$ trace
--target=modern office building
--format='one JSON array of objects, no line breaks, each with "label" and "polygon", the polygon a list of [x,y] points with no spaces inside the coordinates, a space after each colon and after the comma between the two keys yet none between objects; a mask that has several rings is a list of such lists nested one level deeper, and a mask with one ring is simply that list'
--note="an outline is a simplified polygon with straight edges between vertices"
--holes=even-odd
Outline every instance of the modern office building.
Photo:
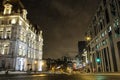
[{"label": "modern office building", "polygon": [[89,41],[88,42],[87,46],[88,54],[88,58],[90,62],[91,72],[93,71],[100,72],[120,72],[120,0],[101,0],[101,2],[98,8],[89,25],[89,27],[86,36],[88,36],[92,39]]},{"label": "modern office building", "polygon": [[27,11],[24,7],[20,0],[3,0],[3,2],[0,6],[0,69],[8,69],[24,71],[30,70],[35,71],[41,71],[42,69],[42,58],[43,50],[42,52],[43,42],[42,31],[37,31],[33,25],[28,21],[27,16]]}]

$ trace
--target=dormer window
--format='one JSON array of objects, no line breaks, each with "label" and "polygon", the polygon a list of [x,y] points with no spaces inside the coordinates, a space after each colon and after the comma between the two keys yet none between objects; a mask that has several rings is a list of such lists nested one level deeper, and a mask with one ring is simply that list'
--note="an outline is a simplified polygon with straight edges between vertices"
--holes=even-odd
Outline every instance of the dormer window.
[{"label": "dormer window", "polygon": [[7,4],[4,5],[4,10],[3,14],[5,15],[6,14],[11,14],[12,9],[12,5],[7,3]]}]

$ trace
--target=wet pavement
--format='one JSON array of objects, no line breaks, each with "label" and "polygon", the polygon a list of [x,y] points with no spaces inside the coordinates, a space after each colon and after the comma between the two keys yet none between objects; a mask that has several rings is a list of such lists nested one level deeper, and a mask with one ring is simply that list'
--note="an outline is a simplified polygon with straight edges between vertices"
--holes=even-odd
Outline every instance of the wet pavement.
[{"label": "wet pavement", "polygon": [[26,75],[0,75],[0,80],[120,80],[120,75],[89,75],[91,74],[87,75],[75,74],[70,74],[72,75],[68,74],[41,74],[37,75],[39,74],[35,75],[28,75],[24,74]]}]

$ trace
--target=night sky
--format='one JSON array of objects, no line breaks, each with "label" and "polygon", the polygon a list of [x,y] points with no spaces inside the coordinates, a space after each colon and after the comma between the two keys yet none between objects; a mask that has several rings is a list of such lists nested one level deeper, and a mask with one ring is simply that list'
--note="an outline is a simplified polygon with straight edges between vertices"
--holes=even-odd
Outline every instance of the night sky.
[{"label": "night sky", "polygon": [[38,24],[43,31],[44,45],[43,50],[44,58],[59,58],[62,56],[72,56],[72,57],[76,55],[78,51],[77,45],[78,41],[83,40],[84,40],[84,34],[87,29],[88,26],[92,17],[96,11],[98,5],[100,1],[101,0],[21,0],[23,3],[25,7],[28,11],[28,19],[34,24]]}]

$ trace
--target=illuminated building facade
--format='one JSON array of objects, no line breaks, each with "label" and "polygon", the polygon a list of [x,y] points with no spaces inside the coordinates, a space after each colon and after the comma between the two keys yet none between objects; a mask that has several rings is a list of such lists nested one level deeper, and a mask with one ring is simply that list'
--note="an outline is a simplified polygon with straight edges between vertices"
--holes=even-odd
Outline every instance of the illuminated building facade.
[{"label": "illuminated building facade", "polygon": [[92,37],[91,38],[90,42],[89,40],[87,46],[88,54],[88,58],[90,61],[90,63],[91,71],[102,72],[120,72],[120,0],[101,0],[101,2],[97,10],[97,11],[92,19],[87,32],[86,36]]},{"label": "illuminated building facade", "polygon": [[27,18],[27,11],[24,7],[20,1],[21,0],[3,0],[3,3],[0,9],[1,10],[0,15],[0,69],[10,69],[24,71],[30,70],[35,71],[41,71],[42,69],[42,57],[43,51],[42,53],[43,42],[42,31],[37,31],[33,25],[29,23],[28,19]]}]

